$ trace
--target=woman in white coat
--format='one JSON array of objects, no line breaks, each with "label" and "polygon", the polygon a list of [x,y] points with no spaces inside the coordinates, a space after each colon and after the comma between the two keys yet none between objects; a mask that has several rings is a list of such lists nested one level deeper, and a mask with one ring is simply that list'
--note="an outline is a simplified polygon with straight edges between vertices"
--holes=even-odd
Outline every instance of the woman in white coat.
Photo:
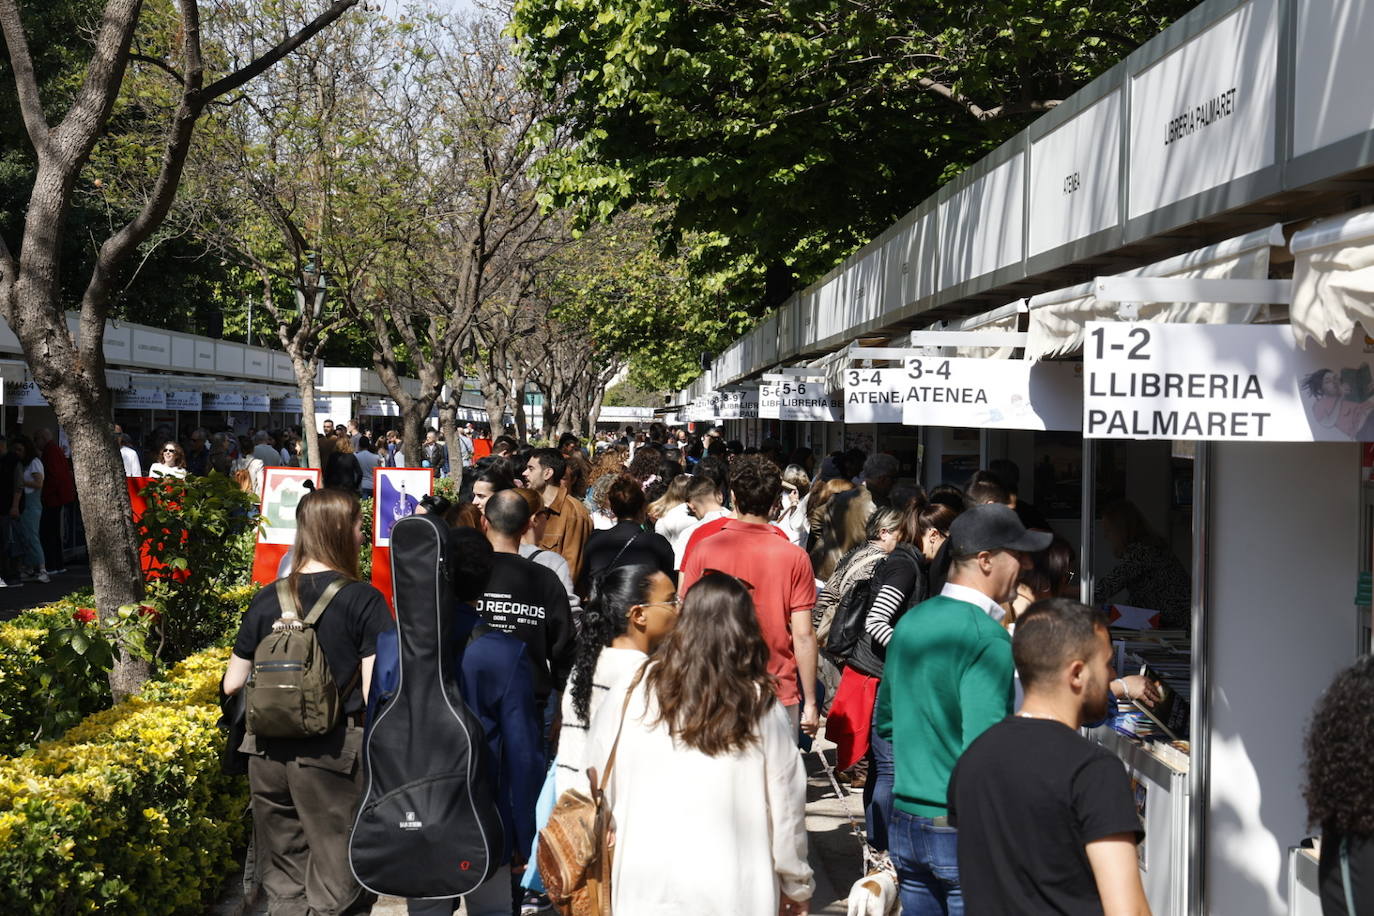
[{"label": "woman in white coat", "polygon": [[587,755],[601,773],[619,732],[617,755],[607,786],[615,831],[612,885],[613,912],[646,916],[803,916],[815,887],[807,856],[805,817],[806,776],[790,721],[776,701],[764,643],[746,583],[725,574],[711,573],[699,580],[684,598],[678,624],[640,675],[608,694],[592,719]]}]

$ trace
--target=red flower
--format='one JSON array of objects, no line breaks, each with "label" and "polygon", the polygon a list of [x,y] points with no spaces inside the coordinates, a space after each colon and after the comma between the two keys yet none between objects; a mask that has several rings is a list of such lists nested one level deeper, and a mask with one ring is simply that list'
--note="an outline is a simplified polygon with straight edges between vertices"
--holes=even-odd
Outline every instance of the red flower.
[{"label": "red flower", "polygon": [[160,614],[158,610],[154,605],[140,605],[138,611],[139,615],[145,617],[149,617],[156,621],[160,618]]},{"label": "red flower", "polygon": [[72,615],[73,619],[82,624],[89,624],[95,622],[98,616],[96,610],[91,608],[78,608]]}]

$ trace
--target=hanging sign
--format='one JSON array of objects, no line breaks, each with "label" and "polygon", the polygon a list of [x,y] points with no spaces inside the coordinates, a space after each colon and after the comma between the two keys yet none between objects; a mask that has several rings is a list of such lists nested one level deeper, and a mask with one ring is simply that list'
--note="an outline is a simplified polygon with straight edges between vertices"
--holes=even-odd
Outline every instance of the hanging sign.
[{"label": "hanging sign", "polygon": [[202,399],[203,411],[238,411],[243,409],[244,397],[239,393],[205,392]]},{"label": "hanging sign", "polygon": [[758,418],[780,420],[782,396],[781,388],[783,383],[779,381],[764,380],[759,386],[759,407]]},{"label": "hanging sign", "polygon": [[166,409],[174,411],[189,412],[201,411],[202,406],[202,394],[198,391],[189,391],[170,389],[165,392]]},{"label": "hanging sign", "polygon": [[391,577],[390,544],[392,529],[397,521],[416,512],[420,506],[420,500],[433,492],[435,470],[431,468],[396,468],[378,467],[373,470],[374,478],[372,584],[382,592],[389,602],[393,602],[393,582]]},{"label": "hanging sign", "polygon": [[47,402],[35,382],[6,382],[4,386],[4,404],[22,407],[47,407]]},{"label": "hanging sign", "polygon": [[242,397],[242,409],[246,411],[266,413],[270,410],[270,397],[266,394],[244,394]]},{"label": "hanging sign", "polygon": [[847,422],[860,424],[873,423],[903,423],[902,405],[910,383],[904,368],[884,368],[880,369],[848,369],[844,371],[845,397],[845,417]]},{"label": "hanging sign", "polygon": [[[842,394],[829,392],[825,382],[819,380],[789,377],[774,377],[765,381],[764,386],[760,388],[760,418],[804,422],[837,422],[844,420],[844,406]],[[764,413],[766,402],[770,413]]]},{"label": "hanging sign", "polygon": [[143,410],[166,409],[167,401],[164,390],[155,388],[129,388],[113,390],[113,405],[116,409],[127,410]]},{"label": "hanging sign", "polygon": [[302,399],[298,396],[292,396],[288,395],[271,399],[271,411],[292,414],[297,414],[301,413],[303,404]]},{"label": "hanging sign", "polygon": [[1082,365],[1060,362],[918,356],[906,359],[898,392],[901,399],[903,420],[906,425],[970,428],[1046,430],[1079,430],[1082,417]]},{"label": "hanging sign", "polygon": [[359,398],[359,414],[363,416],[400,416],[400,411],[399,407],[394,400],[388,397],[381,397],[365,396]]},{"label": "hanging sign", "polygon": [[719,412],[720,419],[725,420],[757,419],[759,409],[759,393],[757,389],[728,389],[719,392],[720,401]]},{"label": "hanging sign", "polygon": [[1088,322],[1085,340],[1084,436],[1090,438],[1252,441],[1374,441],[1374,347],[1360,334],[1350,345],[1314,346],[1302,351],[1286,325],[1201,325],[1111,322]]}]

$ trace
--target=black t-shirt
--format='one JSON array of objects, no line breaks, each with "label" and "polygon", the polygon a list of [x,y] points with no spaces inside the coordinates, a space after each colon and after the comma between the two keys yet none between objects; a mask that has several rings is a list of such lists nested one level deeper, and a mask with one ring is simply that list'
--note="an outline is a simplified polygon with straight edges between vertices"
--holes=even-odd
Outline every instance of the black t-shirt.
[{"label": "black t-shirt", "polygon": [[1099,914],[1103,911],[1085,845],[1113,834],[1132,833],[1138,842],[1145,836],[1135,806],[1130,782],[1121,760],[1057,721],[1012,716],[988,729],[970,745],[955,767],[948,790],[950,824],[959,828],[958,861],[966,909],[969,914]]},{"label": "black t-shirt", "polygon": [[1371,916],[1374,912],[1374,838],[1352,836],[1349,842],[1348,856],[1354,905],[1347,907],[1340,860],[1341,833],[1334,828],[1324,826],[1319,861],[1319,891],[1324,913],[1349,914],[1356,916]]},{"label": "black t-shirt", "polygon": [[482,597],[476,603],[478,612],[494,628],[511,634],[525,643],[535,670],[535,693],[541,701],[553,691],[562,689],[572,668],[576,649],[575,636],[567,594],[556,574],[547,568],[517,555],[499,552],[492,555],[492,570]]},{"label": "black t-shirt", "polygon": [[582,593],[587,595],[592,577],[611,568],[632,565],[646,565],[659,570],[675,579],[675,558],[673,548],[662,535],[646,530],[636,522],[622,521],[611,528],[593,531],[588,538],[584,551],[584,572],[579,586]]},{"label": "black t-shirt", "polygon": [[[353,688],[345,698],[345,714],[352,714],[363,710],[360,675],[354,680],[362,658],[375,654],[377,634],[393,629],[394,624],[384,597],[376,588],[364,582],[351,582],[338,592],[315,626],[316,637],[323,651],[331,674],[342,691],[353,680]],[[259,644],[271,631],[272,624],[282,615],[274,583],[261,589],[253,598],[241,624],[233,652],[241,658],[251,660]],[[298,613],[304,618],[330,582],[339,577],[338,572],[327,571],[301,575]]]}]

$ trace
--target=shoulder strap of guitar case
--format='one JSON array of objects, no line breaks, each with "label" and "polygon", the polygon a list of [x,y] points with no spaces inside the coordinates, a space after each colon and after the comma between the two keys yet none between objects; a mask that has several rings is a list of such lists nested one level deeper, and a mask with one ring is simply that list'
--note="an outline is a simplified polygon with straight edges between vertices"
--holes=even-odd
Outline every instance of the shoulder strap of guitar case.
[{"label": "shoulder strap of guitar case", "polygon": [[504,864],[506,847],[486,741],[481,724],[461,697],[456,666],[461,656],[447,566],[448,525],[431,514],[409,516],[395,523],[391,537],[391,559],[399,659],[395,690],[380,706],[364,741],[365,786],[349,844],[350,865],[359,883],[374,894],[425,899],[452,898],[472,891]]}]

